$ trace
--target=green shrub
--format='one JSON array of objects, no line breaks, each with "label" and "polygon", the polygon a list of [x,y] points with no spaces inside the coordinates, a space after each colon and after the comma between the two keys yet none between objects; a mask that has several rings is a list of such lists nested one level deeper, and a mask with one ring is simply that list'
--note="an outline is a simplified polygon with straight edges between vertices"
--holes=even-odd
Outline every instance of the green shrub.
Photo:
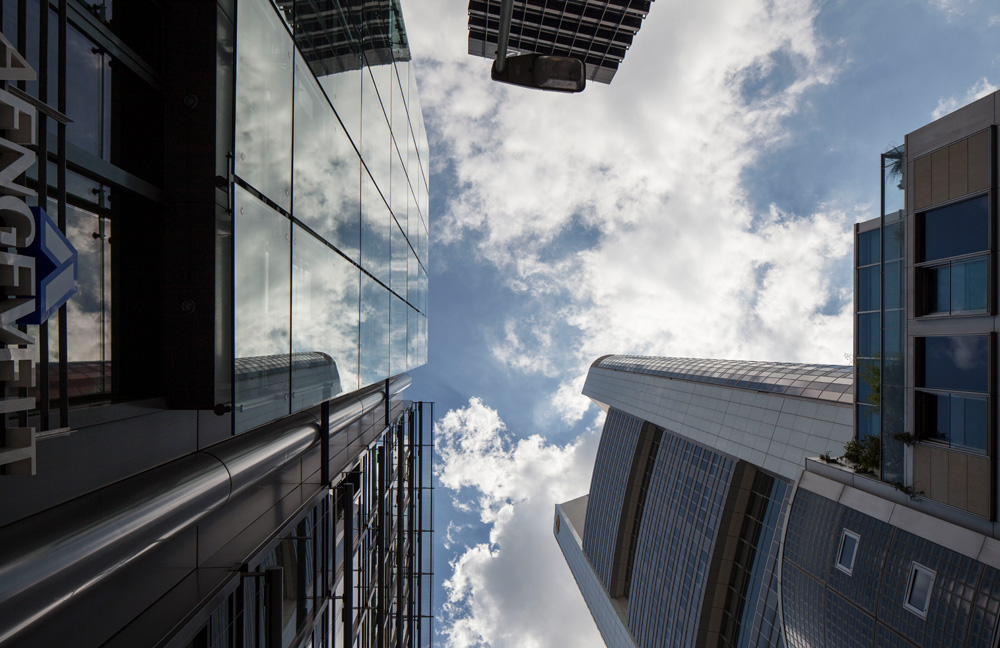
[{"label": "green shrub", "polygon": [[854,466],[855,471],[861,473],[870,473],[874,474],[878,472],[880,468],[880,454],[881,446],[879,436],[868,436],[860,440],[856,439],[852,440],[845,445],[844,458],[851,462]]}]

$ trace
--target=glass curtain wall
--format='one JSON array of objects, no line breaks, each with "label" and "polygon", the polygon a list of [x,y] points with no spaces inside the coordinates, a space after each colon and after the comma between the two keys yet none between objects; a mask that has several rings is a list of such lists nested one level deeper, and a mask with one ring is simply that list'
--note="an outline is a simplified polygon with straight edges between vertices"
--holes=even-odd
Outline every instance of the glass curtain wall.
[{"label": "glass curtain wall", "polygon": [[904,265],[905,245],[904,214],[905,172],[903,147],[898,147],[882,155],[882,233],[882,270],[883,294],[881,314],[882,326],[881,365],[881,478],[886,482],[902,483],[904,478],[904,448],[899,436],[904,433],[904,376],[905,310],[905,282]]},{"label": "glass curtain wall", "polygon": [[361,0],[291,1],[239,0],[237,8],[235,132],[234,297],[235,431],[239,433],[426,363],[427,354],[428,149],[403,21],[398,2]]},{"label": "glass curtain wall", "polygon": [[881,229],[876,229],[858,234],[856,242],[857,257],[856,284],[857,305],[856,326],[857,330],[855,360],[858,439],[862,440],[867,437],[880,435],[881,425],[880,399],[881,377],[881,299],[882,277],[880,262],[881,258]]}]

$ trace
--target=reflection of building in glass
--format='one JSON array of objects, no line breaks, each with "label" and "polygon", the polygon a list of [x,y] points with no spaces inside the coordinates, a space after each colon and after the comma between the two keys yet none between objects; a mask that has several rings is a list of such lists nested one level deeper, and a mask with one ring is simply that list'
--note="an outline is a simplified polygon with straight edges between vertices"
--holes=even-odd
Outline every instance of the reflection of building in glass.
[{"label": "reflection of building in glass", "polygon": [[[603,83],[610,83],[649,10],[652,0],[602,0],[595,2],[550,3],[539,0],[526,0],[514,3],[510,32],[509,48],[521,54],[534,53],[578,57],[586,63],[588,79]],[[469,54],[489,58],[495,58],[499,34],[501,0],[469,0]]]},{"label": "reflection of building in glass", "polygon": [[996,130],[1000,120],[1000,93],[995,93],[907,135],[905,144],[882,155],[882,209],[880,217],[856,225],[855,368],[609,356],[595,361],[583,391],[608,411],[589,496],[556,506],[556,538],[608,645],[906,646],[996,646],[1000,635],[1000,529],[997,524],[995,332],[996,284],[991,259],[995,244]]},{"label": "reflection of building in glass", "polygon": [[24,139],[33,130],[39,158],[23,178],[78,252],[78,292],[48,323],[18,330],[36,343],[0,349],[6,410],[0,437],[0,644],[9,645],[110,645],[279,646],[428,645],[431,640],[430,407],[403,399],[409,371],[427,360],[428,147],[400,0],[363,0],[80,3],[2,0],[0,28],[38,78],[18,80],[10,68],[0,71],[0,104],[17,106],[20,131],[0,131],[0,137]]}]

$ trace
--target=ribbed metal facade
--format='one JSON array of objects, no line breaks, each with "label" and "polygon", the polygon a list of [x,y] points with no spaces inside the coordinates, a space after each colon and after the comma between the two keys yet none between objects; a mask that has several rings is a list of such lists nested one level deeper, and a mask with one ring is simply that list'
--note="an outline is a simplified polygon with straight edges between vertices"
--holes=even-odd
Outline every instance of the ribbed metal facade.
[{"label": "ribbed metal facade", "polygon": [[[785,535],[782,571],[782,608],[789,648],[820,646],[997,646],[997,625],[1000,606],[1000,570],[800,487],[796,494]],[[916,562],[936,573],[924,618],[903,606],[912,563]],[[841,538],[845,529],[860,535],[852,576],[836,568]]]},{"label": "ribbed metal facade", "polygon": [[[510,34],[510,49],[523,53],[533,53],[579,57],[586,62],[588,79],[603,83],[610,83],[650,8],[651,0],[630,0],[549,2],[542,0],[526,0],[514,3]],[[471,0],[469,4],[469,54],[490,58],[495,57],[499,33],[500,0]]]},{"label": "ribbed metal facade", "polygon": [[643,420],[613,409],[608,412],[603,430],[594,469],[583,537],[584,552],[606,589],[610,590],[613,570],[619,556],[617,542],[626,492],[643,424]]},{"label": "ribbed metal facade", "polygon": [[640,646],[682,646],[695,644],[712,555],[717,541],[720,520],[736,461],[671,434],[664,434],[660,443],[636,548],[629,601],[627,625]]}]

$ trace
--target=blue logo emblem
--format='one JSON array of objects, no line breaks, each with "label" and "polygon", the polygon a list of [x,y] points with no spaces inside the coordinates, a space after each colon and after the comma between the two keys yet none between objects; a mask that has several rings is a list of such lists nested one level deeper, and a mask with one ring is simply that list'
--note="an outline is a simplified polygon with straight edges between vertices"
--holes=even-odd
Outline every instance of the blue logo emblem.
[{"label": "blue logo emblem", "polygon": [[35,218],[36,228],[34,241],[24,250],[24,254],[35,258],[35,308],[34,312],[19,319],[18,324],[40,324],[46,321],[78,291],[78,258],[77,251],[46,212],[38,207],[30,207],[31,211]]}]

